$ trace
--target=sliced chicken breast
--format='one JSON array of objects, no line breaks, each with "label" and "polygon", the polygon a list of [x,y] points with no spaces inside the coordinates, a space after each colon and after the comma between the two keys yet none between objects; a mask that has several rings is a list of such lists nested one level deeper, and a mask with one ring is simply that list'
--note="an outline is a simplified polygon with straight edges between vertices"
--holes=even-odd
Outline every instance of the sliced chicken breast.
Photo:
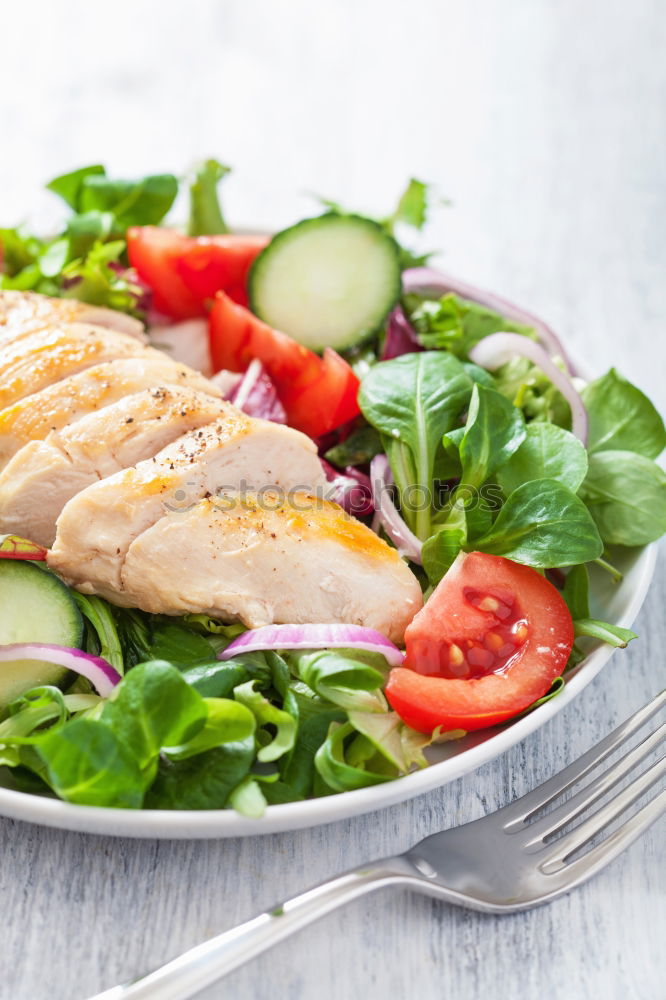
[{"label": "sliced chicken breast", "polygon": [[221,416],[223,404],[214,397],[191,390],[164,386],[138,392],[90,414],[59,432],[52,433],[43,441],[33,441],[18,451],[0,475],[0,533],[18,533],[48,548],[54,542],[56,519],[69,499],[93,483],[148,458],[190,430],[204,426]]},{"label": "sliced chicken breast", "polygon": [[184,365],[176,363],[158,352],[149,356],[125,358],[95,365],[33,393],[0,411],[0,470],[20,448],[32,441],[44,440],[50,432],[59,430],[91,413],[106,407],[127,395],[148,388],[165,385],[191,389],[219,398],[221,391],[218,386]]},{"label": "sliced chicken breast", "polygon": [[80,371],[106,361],[127,357],[160,358],[165,357],[154,349],[143,345],[137,339],[122,333],[84,324],[63,324],[57,327],[29,334],[0,344],[0,408],[6,407],[32,393]]},{"label": "sliced chicken breast", "polygon": [[[56,537],[49,559],[50,565],[70,583],[85,593],[97,593],[123,604],[121,573],[124,557],[133,541],[169,511],[186,512],[203,497],[230,490],[260,490],[276,487],[285,492],[296,489],[325,490],[326,481],[314,442],[299,432],[285,426],[247,417],[229,403],[219,402],[225,415],[205,427],[187,434],[162,450],[153,458],[109,477],[86,488],[67,503],[58,519]],[[178,575],[179,569],[175,563],[171,573]]]},{"label": "sliced chicken breast", "polygon": [[151,611],[176,615],[199,611],[227,621],[239,621],[251,627],[274,623],[352,623],[372,627],[396,642],[401,642],[406,627],[423,604],[419,582],[395,550],[335,504],[303,493],[293,493],[287,502],[282,494],[265,491],[262,496],[230,494],[202,500],[187,512],[167,514],[132,541],[121,569],[122,603]]},{"label": "sliced chicken breast", "polygon": [[6,291],[0,293],[0,341],[13,337],[19,332],[33,332],[63,323],[77,322],[96,325],[119,331],[139,339],[144,340],[144,328],[140,321],[124,313],[70,299],[51,298],[34,292]]}]

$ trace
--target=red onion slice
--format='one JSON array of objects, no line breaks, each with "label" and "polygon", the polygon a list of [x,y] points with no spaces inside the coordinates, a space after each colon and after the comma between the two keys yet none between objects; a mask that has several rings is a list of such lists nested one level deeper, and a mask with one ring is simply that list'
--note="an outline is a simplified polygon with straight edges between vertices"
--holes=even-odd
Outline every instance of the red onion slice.
[{"label": "red onion slice", "polygon": [[257,359],[252,359],[240,382],[229,398],[239,409],[242,409],[250,394],[255,384],[263,372],[263,364]]},{"label": "red onion slice", "polygon": [[265,371],[263,364],[257,359],[253,359],[245,372],[226,397],[231,402],[249,416],[264,419],[283,424],[287,422],[286,413],[278,397],[274,384]]},{"label": "red onion slice", "polygon": [[43,643],[15,643],[0,646],[0,663],[19,660],[35,660],[53,664],[73,671],[88,679],[102,697],[108,697],[122,678],[120,674],[104,659],[84,652],[78,649]]},{"label": "red onion slice", "polygon": [[48,550],[42,546],[16,535],[10,534],[0,535],[0,558],[19,560],[46,561]]},{"label": "red onion slice", "polygon": [[372,460],[370,467],[370,476],[372,493],[377,519],[395,545],[400,555],[406,557],[419,564],[421,563],[421,552],[422,544],[409,528],[398,512],[389,494],[388,487],[393,482],[389,463],[386,455],[377,455]]},{"label": "red onion slice", "polygon": [[371,486],[369,477],[352,466],[347,466],[342,473],[324,459],[320,459],[323,468],[331,488],[325,497],[339,505],[348,513],[358,517],[369,515],[374,511]]},{"label": "red onion slice", "polygon": [[282,624],[269,625],[250,630],[240,635],[218,654],[219,660],[229,660],[240,653],[266,650],[297,649],[351,648],[380,653],[385,657],[390,666],[400,666],[404,659],[404,653],[382,634],[371,628],[348,624]]},{"label": "red onion slice", "polygon": [[406,316],[402,307],[397,305],[391,313],[387,322],[386,335],[381,357],[382,361],[390,360],[408,353],[421,352],[423,349],[419,342],[415,331]]},{"label": "red onion slice", "polygon": [[483,339],[470,351],[469,358],[481,367],[491,370],[497,369],[517,355],[527,358],[545,374],[561,393],[570,405],[572,417],[572,432],[585,446],[587,441],[588,421],[587,415],[582,399],[574,387],[569,376],[559,369],[542,346],[521,335],[508,332],[498,332]]},{"label": "red onion slice", "polygon": [[445,294],[452,293],[486,307],[514,321],[534,328],[541,342],[550,354],[561,357],[570,373],[576,372],[557,334],[541,319],[497,295],[468,284],[456,278],[430,268],[422,267],[405,270],[403,274],[403,286],[406,293],[422,294],[428,292],[433,293],[440,297]]}]

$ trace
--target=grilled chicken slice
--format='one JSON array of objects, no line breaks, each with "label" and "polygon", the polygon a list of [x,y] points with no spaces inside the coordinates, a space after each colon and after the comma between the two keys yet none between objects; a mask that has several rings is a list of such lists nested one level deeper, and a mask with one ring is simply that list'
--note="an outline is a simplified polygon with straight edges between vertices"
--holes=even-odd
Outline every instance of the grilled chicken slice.
[{"label": "grilled chicken slice", "polygon": [[281,494],[264,491],[263,496],[231,494],[202,500],[184,514],[169,513],[136,538],[130,546],[121,571],[122,603],[174,615],[200,611],[227,621],[239,621],[251,627],[274,623],[343,622],[373,627],[397,643],[402,640],[405,628],[423,604],[419,583],[399,554],[364,525],[347,515],[337,505],[304,493],[292,493],[287,502]]},{"label": "grilled chicken slice", "polygon": [[[229,403],[219,402],[225,415],[204,428],[188,433],[165,448],[154,457],[87,487],[67,503],[58,520],[55,542],[48,562],[64,579],[85,593],[97,593],[116,603],[127,603],[122,594],[121,570],[125,554],[134,540],[169,511],[181,515],[204,496],[227,490],[259,490],[276,487],[285,492],[298,488],[312,491],[326,489],[326,481],[314,442],[299,432],[287,427],[247,417]],[[180,575],[177,560],[171,568],[172,575]]]},{"label": "grilled chicken slice", "polygon": [[26,534],[47,546],[56,535],[48,564],[80,591],[102,595],[115,603],[173,615],[196,611],[254,626],[276,622],[349,622],[372,626],[398,642],[423,600],[418,582],[396,552],[360,523],[323,498],[329,489],[313,442],[293,429],[248,417],[219,398],[220,389],[194,371],[146,345],[141,325],[130,317],[69,300],[50,299],[29,293],[0,292],[0,465],[12,458],[0,477],[0,530]]},{"label": "grilled chicken slice", "polygon": [[143,389],[164,385],[193,389],[220,398],[220,387],[194,371],[158,353],[145,357],[133,357],[102,363],[54,383],[0,411],[0,470],[20,448],[32,441],[44,440],[50,432],[59,430],[95,411],[114,403],[125,396]]},{"label": "grilled chicken slice", "polygon": [[33,441],[19,451],[0,475],[0,532],[21,534],[46,547],[54,543],[56,519],[69,499],[93,483],[148,458],[190,430],[199,428],[213,421],[223,413],[223,403],[214,397],[191,390],[164,386],[138,392],[90,414],[59,432],[52,433],[43,441]]},{"label": "grilled chicken slice", "polygon": [[64,324],[49,330],[43,330],[0,343],[0,408],[6,407],[32,393],[80,371],[106,361],[127,357],[164,358],[163,354],[139,342],[136,338],[117,332],[85,324]]},{"label": "grilled chicken slice", "polygon": [[14,337],[19,332],[33,332],[63,323],[79,322],[113,329],[142,340],[144,339],[143,324],[138,320],[124,313],[70,299],[51,298],[34,292],[6,291],[0,293],[0,341]]}]

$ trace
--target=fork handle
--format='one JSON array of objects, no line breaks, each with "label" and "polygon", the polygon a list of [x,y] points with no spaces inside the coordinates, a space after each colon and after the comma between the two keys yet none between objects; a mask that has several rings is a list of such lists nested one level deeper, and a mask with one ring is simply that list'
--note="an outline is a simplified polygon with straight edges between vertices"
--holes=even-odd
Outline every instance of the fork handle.
[{"label": "fork handle", "polygon": [[127,984],[115,987],[96,995],[88,1000],[187,1000],[228,973],[316,919],[364,894],[389,885],[406,885],[419,880],[404,858],[396,857],[382,860],[325,882],[185,952],[148,975]]}]

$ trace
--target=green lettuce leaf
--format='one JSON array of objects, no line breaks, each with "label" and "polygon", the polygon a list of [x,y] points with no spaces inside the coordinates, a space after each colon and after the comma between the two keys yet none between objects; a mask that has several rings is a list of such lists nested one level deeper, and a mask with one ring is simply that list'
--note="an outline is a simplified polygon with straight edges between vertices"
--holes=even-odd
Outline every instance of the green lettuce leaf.
[{"label": "green lettuce leaf", "polygon": [[372,458],[384,451],[380,435],[374,427],[364,426],[355,430],[343,441],[327,451],[324,458],[339,468],[344,468],[350,465],[355,466],[368,464]]},{"label": "green lettuce leaf", "polygon": [[204,700],[184,679],[174,666],[164,661],[151,661],[135,667],[127,673],[123,680],[114,690],[112,699],[107,702],[100,720],[109,727],[133,756],[148,784],[153,779],[161,748],[184,744],[203,728],[208,714]]},{"label": "green lettuce leaf", "polygon": [[427,217],[430,185],[412,177],[401,195],[392,218],[393,223],[402,223],[418,230],[422,229],[426,223]]},{"label": "green lettuce leaf", "polygon": [[423,542],[432,534],[433,498],[432,489],[436,459],[441,450],[443,435],[453,429],[462,411],[469,403],[473,385],[460,362],[449,353],[430,351],[406,355],[375,365],[362,382],[359,397],[359,404],[365,417],[382,435],[394,478],[401,494],[402,512],[409,525]]},{"label": "green lettuce leaf", "polygon": [[234,699],[242,705],[246,706],[254,716],[259,727],[272,726],[275,730],[275,735],[267,742],[261,745],[257,753],[257,759],[261,762],[269,762],[274,761],[292,749],[295,743],[296,735],[296,721],[289,713],[275,706],[259,691],[255,690],[256,680],[250,680],[234,689]]},{"label": "green lettuce leaf", "polygon": [[122,236],[129,226],[158,225],[172,206],[178,192],[178,179],[172,174],[151,175],[135,180],[111,179],[104,174],[96,173],[89,173],[82,180],[78,196],[77,211],[83,213],[92,211],[113,213],[114,221],[114,232]]},{"label": "green lettuce leaf", "polygon": [[255,757],[255,740],[253,735],[244,740],[228,743],[192,757],[179,761],[161,760],[156,778],[146,795],[145,807],[152,809],[185,809],[189,810],[220,809],[226,807],[231,793],[249,773]]},{"label": "green lettuce leaf", "polygon": [[663,420],[651,401],[637,388],[619,374],[615,369],[611,369],[607,374],[587,385],[581,393],[589,418],[588,452],[610,451],[635,452],[649,459],[656,459],[666,446],[666,431]]},{"label": "green lettuce leaf", "polygon": [[666,473],[653,461],[635,452],[603,450],[590,454],[588,473],[580,491],[595,521],[601,536],[606,543],[633,547],[647,544],[660,538],[666,531]]},{"label": "green lettuce leaf", "polygon": [[[316,769],[328,788],[336,792],[341,792],[370,786],[392,780],[398,776],[398,770],[386,762],[384,767],[373,759],[375,755],[375,747],[366,737],[358,735],[352,723],[341,724],[332,723],[327,738],[316,753],[315,760]],[[345,742],[350,736],[354,737],[350,746],[346,747]],[[366,765],[374,762],[376,770],[369,769]],[[354,744],[356,744],[356,757],[354,761]],[[348,759],[351,752],[352,760]]]},{"label": "green lettuce leaf", "polygon": [[461,483],[476,490],[498,469],[507,463],[527,437],[523,413],[498,392],[475,383],[470,400],[467,418],[459,449],[462,468]]},{"label": "green lettuce leaf", "polygon": [[503,556],[537,568],[561,567],[594,560],[603,553],[603,545],[593,519],[582,501],[565,487],[553,480],[538,480],[524,484],[511,493],[488,534],[476,541],[475,547],[480,551]]},{"label": "green lettuce leaf", "polygon": [[178,746],[164,746],[164,752],[171,760],[183,760],[219,746],[225,743],[243,741],[255,733],[255,715],[241,703],[230,699],[218,698],[204,698],[207,714],[203,728],[199,729],[192,738]]},{"label": "green lettuce leaf", "polygon": [[586,475],[588,467],[587,453],[583,445],[573,434],[553,424],[542,422],[533,422],[527,425],[525,439],[517,450],[497,472],[497,480],[507,496],[520,486],[535,479],[548,479],[557,481],[573,492],[577,492]]},{"label": "green lettuce leaf", "polygon": [[385,658],[379,654],[363,652],[358,650],[337,649],[295,653],[289,658],[296,675],[315,693],[324,700],[339,708],[381,712],[386,711],[386,702],[381,689],[388,671]]},{"label": "green lettuce leaf", "polygon": [[196,236],[210,234],[223,234],[229,231],[224,219],[219,200],[218,191],[218,183],[230,172],[230,168],[213,159],[209,159],[198,165],[194,172],[194,176],[190,183],[189,193],[190,199],[190,211],[187,231],[190,236]]},{"label": "green lettuce leaf", "polygon": [[46,188],[61,197],[75,212],[81,211],[81,196],[84,183],[89,176],[105,176],[106,172],[102,165],[97,164],[79,168],[59,176],[47,183]]},{"label": "green lettuce leaf", "polygon": [[537,335],[532,328],[511,321],[486,307],[463,299],[451,292],[438,299],[434,299],[413,294],[405,296],[403,302],[406,313],[415,330],[420,343],[427,349],[447,350],[461,358],[466,358],[473,346],[488,335],[500,331],[516,332],[533,338]]},{"label": "green lettuce leaf", "polygon": [[139,313],[138,304],[143,294],[143,290],[133,279],[129,273],[115,266],[122,263],[121,259],[125,250],[125,242],[121,240],[105,243],[98,240],[94,243],[85,257],[74,259],[63,267],[61,277],[64,284],[63,295],[96,305],[103,306],[136,315]]},{"label": "green lettuce leaf", "polygon": [[121,736],[103,722],[89,719],[75,719],[41,738],[35,749],[46,767],[46,774],[50,786],[61,799],[77,804],[123,808],[139,808],[142,804],[145,782],[136,758]]}]

